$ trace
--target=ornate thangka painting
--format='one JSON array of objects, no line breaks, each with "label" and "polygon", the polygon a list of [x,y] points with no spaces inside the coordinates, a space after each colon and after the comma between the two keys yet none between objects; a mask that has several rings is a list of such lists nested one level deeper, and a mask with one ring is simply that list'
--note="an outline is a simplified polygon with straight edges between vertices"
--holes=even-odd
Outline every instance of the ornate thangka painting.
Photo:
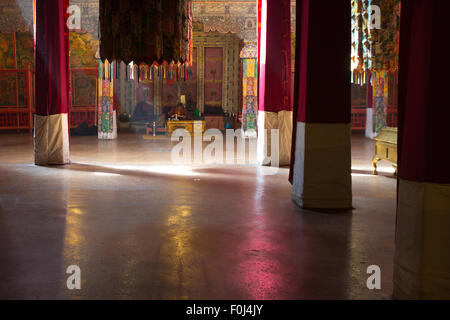
[{"label": "ornate thangka painting", "polygon": [[6,74],[0,74],[0,89],[1,87],[0,96],[0,107],[13,106],[16,104],[16,89],[15,76]]},{"label": "ornate thangka painting", "polygon": [[71,68],[95,68],[97,65],[96,52],[98,49],[98,40],[88,33],[84,34],[72,32],[69,39],[70,47],[70,64]]},{"label": "ornate thangka painting", "polygon": [[[2,72],[0,75],[0,106],[12,106],[16,104],[16,76],[12,73],[6,72]],[[7,70],[15,68],[14,51],[14,45],[13,34],[0,34],[0,69],[5,69]]]},{"label": "ornate thangka painting", "polygon": [[34,40],[32,34],[27,32],[16,32],[16,45],[17,65],[19,69],[26,69],[29,65],[34,66]]},{"label": "ornate thangka painting", "polygon": [[[15,106],[25,107],[25,82],[26,70],[29,62],[32,68],[33,58],[33,41],[31,37],[31,58],[30,56],[30,52],[25,49],[30,46],[29,35],[30,34],[18,32],[16,33],[0,34],[0,107],[17,107]],[[15,72],[14,69],[23,69],[23,72]],[[14,54],[14,50],[16,50],[16,55]]]},{"label": "ornate thangka painting", "polygon": [[71,76],[72,84],[71,82],[72,90],[72,107],[84,107],[96,105],[97,101],[96,90],[97,72],[93,70],[72,70]]},{"label": "ornate thangka painting", "polygon": [[14,53],[14,49],[13,34],[4,34],[0,33],[0,69],[15,69]]},{"label": "ornate thangka painting", "polygon": [[70,46],[70,61],[72,84],[72,108],[93,106],[97,103],[96,99],[97,63],[95,56],[98,49],[98,40],[90,33],[84,33],[71,32],[69,40]]}]

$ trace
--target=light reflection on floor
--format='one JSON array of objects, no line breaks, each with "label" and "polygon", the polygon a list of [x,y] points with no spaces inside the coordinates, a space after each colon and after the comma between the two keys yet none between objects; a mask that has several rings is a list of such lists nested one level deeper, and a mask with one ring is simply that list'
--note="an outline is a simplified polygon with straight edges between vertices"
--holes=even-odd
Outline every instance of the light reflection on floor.
[{"label": "light reflection on floor", "polygon": [[[388,163],[379,163],[380,176],[371,175],[372,142],[359,137],[354,138],[353,177],[354,211],[346,213],[313,212],[298,209],[292,201],[287,168],[280,168],[275,176],[256,166],[170,166],[170,147],[164,139],[143,142],[130,136],[121,136],[118,141],[99,141],[92,137],[72,137],[71,150],[72,166],[38,167],[33,165],[32,140],[21,134],[2,136],[0,142],[0,203],[0,270],[3,276],[0,286],[0,298],[177,299],[337,299],[354,298],[375,299],[389,297],[392,287],[392,265],[395,217],[395,179]],[[83,275],[82,292],[67,292],[65,268],[71,264],[80,265]],[[365,266],[379,264],[383,270],[382,291],[367,291]]]}]

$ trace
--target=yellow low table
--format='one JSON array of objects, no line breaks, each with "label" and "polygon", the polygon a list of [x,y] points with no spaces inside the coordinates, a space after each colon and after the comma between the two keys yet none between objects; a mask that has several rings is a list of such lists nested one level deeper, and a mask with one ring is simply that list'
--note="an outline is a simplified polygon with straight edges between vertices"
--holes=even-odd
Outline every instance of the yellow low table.
[{"label": "yellow low table", "polygon": [[374,168],[373,173],[375,176],[377,173],[377,161],[384,160],[392,163],[392,165],[395,169],[395,174],[397,174],[397,143],[398,129],[389,127],[381,130],[379,134],[374,138],[376,142],[375,145],[375,153],[372,162]]},{"label": "yellow low table", "polygon": [[202,120],[174,120],[172,121],[167,121],[167,132],[170,136],[175,130],[180,129],[184,129],[188,131],[191,135],[193,135],[195,131],[202,132],[202,135],[205,131],[205,126],[206,122]]}]

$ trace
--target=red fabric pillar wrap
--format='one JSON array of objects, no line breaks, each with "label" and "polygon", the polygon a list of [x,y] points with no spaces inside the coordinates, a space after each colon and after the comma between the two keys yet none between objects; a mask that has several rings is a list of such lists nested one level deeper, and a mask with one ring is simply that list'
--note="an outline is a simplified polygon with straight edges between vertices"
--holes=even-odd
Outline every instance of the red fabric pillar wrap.
[{"label": "red fabric pillar wrap", "polygon": [[[294,86],[294,101],[293,116],[298,122],[319,123],[350,123],[351,118],[350,56],[351,40],[351,5],[349,0],[338,0],[327,2],[325,11],[322,2],[310,0],[298,0],[296,7],[297,22],[296,27],[296,52]],[[293,131],[290,174],[289,180],[292,184],[293,174],[293,166],[295,162],[296,134],[296,127],[294,123]]]},{"label": "red fabric pillar wrap", "polygon": [[294,90],[299,92],[293,105],[297,110],[297,121],[312,123],[350,123],[351,119],[350,69],[351,27],[351,6],[350,1],[344,0],[331,1],[326,3],[326,10],[322,1],[302,0],[296,2],[300,15],[298,15],[296,45],[297,49],[297,57],[300,61]]},{"label": "red fabric pillar wrap", "polygon": [[307,58],[306,51],[300,49],[307,45],[307,35],[305,31],[307,31],[308,20],[309,2],[304,1],[296,3],[296,15],[297,19],[296,26],[296,34],[295,57],[294,91],[294,99],[293,118],[294,122],[293,127],[293,131],[291,147],[291,159],[289,177],[289,181],[293,183],[294,168],[295,160],[296,138],[297,132],[298,106],[297,104],[302,96],[299,89],[300,75],[304,78],[306,74],[301,72],[300,71],[302,64],[306,67]]},{"label": "red fabric pillar wrap", "polygon": [[450,115],[448,92],[450,85],[448,55],[450,51],[450,43],[447,38],[450,30],[447,16],[450,11],[450,2],[446,0],[404,0],[402,4],[400,44],[399,79],[399,178],[407,180],[421,182],[443,183],[450,184],[450,133],[448,126]]},{"label": "red fabric pillar wrap", "polygon": [[70,105],[70,98],[69,94],[70,90],[69,51],[69,33],[66,22],[67,20],[67,9],[69,4],[69,0],[38,0],[36,3],[36,35],[35,66],[36,70],[35,79],[36,114],[42,116],[58,114],[69,113]]},{"label": "red fabric pillar wrap", "polygon": [[262,2],[265,0],[258,0],[258,62],[257,60],[258,66],[258,71],[260,68],[260,58],[259,60],[260,55],[260,51],[261,35],[261,28],[262,10]]},{"label": "red fabric pillar wrap", "polygon": [[290,0],[263,0],[267,6],[267,18],[263,22],[264,15],[261,20],[262,28],[263,33],[265,24],[266,40],[264,43],[264,35],[261,35],[259,50],[262,57],[266,56],[265,61],[260,61],[259,84],[259,90],[260,94],[259,103],[259,110],[264,111],[277,112],[285,110],[292,111],[291,90],[291,41],[290,18]]}]

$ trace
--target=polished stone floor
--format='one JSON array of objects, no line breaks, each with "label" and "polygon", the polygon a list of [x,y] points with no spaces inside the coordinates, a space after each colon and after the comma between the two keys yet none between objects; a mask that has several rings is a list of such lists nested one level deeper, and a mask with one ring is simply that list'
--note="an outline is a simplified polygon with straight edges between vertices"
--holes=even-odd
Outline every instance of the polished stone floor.
[{"label": "polished stone floor", "polygon": [[[130,134],[120,134],[118,141],[99,141],[94,137],[71,137],[71,166],[37,167],[33,165],[33,147],[31,135],[24,133],[0,133],[0,299],[295,299],[390,299],[392,289],[396,181],[388,164],[380,164],[380,176],[371,175],[371,156],[374,143],[361,136],[353,136],[353,176],[354,210],[350,212],[316,212],[299,209],[291,200],[291,187],[288,181],[288,169],[281,168],[276,175],[267,175],[264,170],[255,166],[170,166],[170,142],[161,136],[147,141]],[[382,290],[369,291],[366,286],[368,265],[379,265],[382,273]],[[73,291],[68,290],[66,268],[77,264],[81,269],[82,289]]]}]

